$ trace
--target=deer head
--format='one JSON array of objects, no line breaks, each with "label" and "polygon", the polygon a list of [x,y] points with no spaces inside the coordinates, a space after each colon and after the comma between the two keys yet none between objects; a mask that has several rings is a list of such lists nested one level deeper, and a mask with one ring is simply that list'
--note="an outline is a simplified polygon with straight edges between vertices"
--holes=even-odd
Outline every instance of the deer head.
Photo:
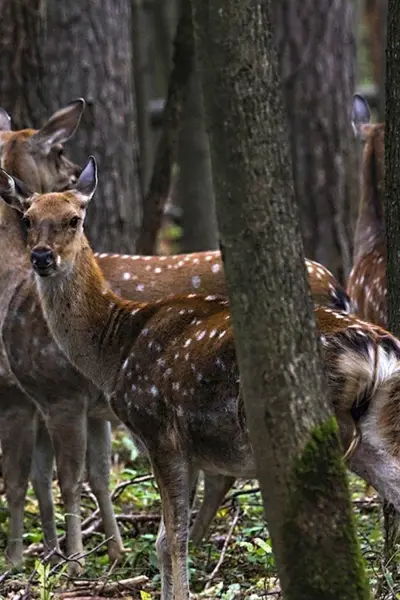
[{"label": "deer head", "polygon": [[61,203],[59,194],[51,193],[41,195],[40,202],[34,203],[34,199],[40,195],[31,193],[25,184],[0,169],[0,194],[6,203],[23,215],[22,220],[27,232],[27,246],[31,253],[31,260],[33,267],[38,274],[44,277],[53,276],[60,272],[64,273],[71,270],[79,244],[83,229],[83,223],[87,206],[95,191],[97,184],[97,169],[95,160],[92,156],[80,176],[74,190],[68,190],[63,193]]},{"label": "deer head", "polygon": [[9,173],[25,182],[30,189],[43,193],[68,189],[75,184],[81,170],[79,166],[71,162],[64,154],[63,144],[74,134],[79,124],[85,105],[84,99],[77,99],[53,114],[40,130],[26,129],[18,131],[11,131],[11,121],[9,116],[4,110],[0,108],[0,138],[1,166]]}]

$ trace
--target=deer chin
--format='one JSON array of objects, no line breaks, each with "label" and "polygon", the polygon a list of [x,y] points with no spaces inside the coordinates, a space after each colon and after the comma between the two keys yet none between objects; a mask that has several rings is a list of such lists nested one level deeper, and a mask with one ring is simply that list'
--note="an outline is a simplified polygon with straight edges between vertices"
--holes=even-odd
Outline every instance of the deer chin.
[{"label": "deer chin", "polygon": [[42,278],[53,276],[57,273],[57,267],[54,263],[48,267],[45,267],[33,266],[33,268],[36,274]]}]

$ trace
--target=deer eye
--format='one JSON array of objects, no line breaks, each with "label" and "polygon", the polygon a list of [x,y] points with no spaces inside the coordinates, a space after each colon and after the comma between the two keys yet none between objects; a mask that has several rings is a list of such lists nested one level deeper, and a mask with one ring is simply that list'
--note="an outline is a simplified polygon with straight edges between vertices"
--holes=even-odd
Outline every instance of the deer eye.
[{"label": "deer eye", "polygon": [[71,218],[69,223],[70,227],[75,229],[78,225],[79,221],[80,220],[78,216],[75,216]]},{"label": "deer eye", "polygon": [[29,229],[31,225],[31,221],[30,221],[29,217],[24,216],[23,218],[22,216],[22,223],[26,230],[28,230]]}]

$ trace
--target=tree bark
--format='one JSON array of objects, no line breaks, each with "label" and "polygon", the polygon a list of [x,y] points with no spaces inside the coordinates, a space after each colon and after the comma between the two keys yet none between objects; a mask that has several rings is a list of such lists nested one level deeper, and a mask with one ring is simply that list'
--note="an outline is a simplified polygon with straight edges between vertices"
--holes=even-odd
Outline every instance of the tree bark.
[{"label": "tree bark", "polygon": [[358,195],[358,183],[355,148],[350,125],[349,114],[354,88],[355,44],[352,19],[352,3],[347,0],[332,2],[328,0],[281,0],[274,4],[274,31],[280,65],[286,112],[288,120],[295,190],[300,210],[300,221],[306,256],[316,260],[327,266],[343,284],[352,266],[352,227]]},{"label": "tree bark", "polygon": [[104,0],[97,2],[86,0],[68,0],[68,2],[47,2],[47,20],[48,42],[46,48],[46,59],[48,71],[48,87],[46,93],[50,95],[53,106],[59,107],[80,96],[86,98],[87,106],[78,132],[71,142],[71,154],[77,162],[84,164],[90,154],[95,155],[99,168],[99,185],[93,205],[88,208],[87,232],[94,249],[121,253],[134,251],[139,227],[141,198],[139,180],[139,172],[132,50],[132,0]]},{"label": "tree bark", "polygon": [[182,223],[183,227],[182,252],[192,252],[218,249],[219,244],[216,218],[208,136],[205,129],[202,94],[199,75],[195,71],[191,79],[190,86],[179,137],[179,146],[178,155],[179,173],[177,187],[177,197],[183,212]]},{"label": "tree bark", "polygon": [[152,97],[152,70],[150,65],[151,57],[151,48],[149,42],[146,14],[143,0],[133,0],[133,34],[132,34],[134,53],[134,63],[133,67],[134,71],[137,115],[139,150],[139,159],[141,191],[143,197],[148,185],[153,165],[154,147],[154,137],[151,125],[150,104]]},{"label": "tree bark", "polygon": [[248,425],[284,598],[293,600],[369,598],[359,553],[336,423],[323,390],[311,300],[307,287],[304,258],[293,192],[290,160],[277,72],[277,62],[272,40],[269,3],[264,0],[193,0],[199,55],[201,63],[206,111],[208,115],[218,222],[223,253]]},{"label": "tree bark", "polygon": [[12,0],[0,0],[0,68],[1,72],[0,85],[0,106],[6,110],[11,116],[14,129],[37,126],[44,121],[51,111],[51,103],[45,87],[45,69],[43,53],[46,29],[45,0],[33,0],[29,2],[23,2]]},{"label": "tree bark", "polygon": [[[400,186],[400,150],[397,137],[400,125],[400,0],[390,0],[388,4],[386,72],[385,154],[385,210],[387,257],[387,288],[388,328],[395,336],[400,337],[400,275],[399,268],[400,246],[400,204],[399,200]],[[399,580],[397,561],[393,561],[400,536],[400,517],[393,507],[385,503],[384,507],[385,523],[385,557],[391,567],[392,574],[397,581]]]}]

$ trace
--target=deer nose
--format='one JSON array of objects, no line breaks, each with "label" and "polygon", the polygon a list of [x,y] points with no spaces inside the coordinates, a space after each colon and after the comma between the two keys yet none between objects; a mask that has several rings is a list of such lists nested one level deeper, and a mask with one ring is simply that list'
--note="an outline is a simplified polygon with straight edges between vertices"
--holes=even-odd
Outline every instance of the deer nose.
[{"label": "deer nose", "polygon": [[35,247],[31,252],[31,262],[34,268],[41,270],[47,269],[55,264],[54,255],[52,250],[47,247],[43,246],[44,247]]}]

